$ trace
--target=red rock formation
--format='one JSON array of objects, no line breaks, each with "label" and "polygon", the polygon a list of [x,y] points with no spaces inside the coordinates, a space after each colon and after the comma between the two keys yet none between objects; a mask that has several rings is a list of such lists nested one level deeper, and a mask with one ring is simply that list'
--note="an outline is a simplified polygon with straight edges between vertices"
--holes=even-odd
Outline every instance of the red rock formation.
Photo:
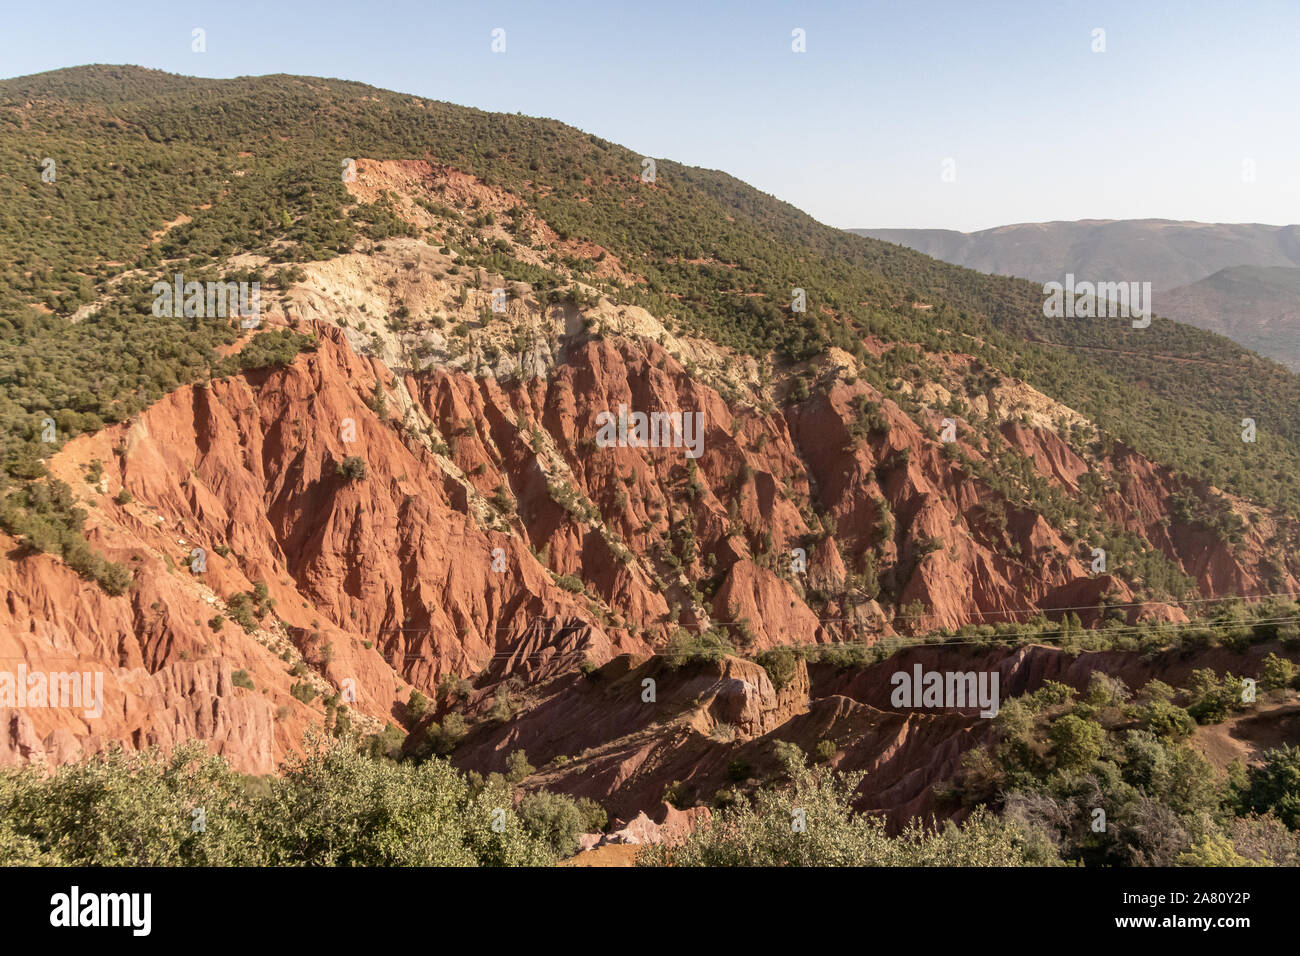
[{"label": "red rock formation", "polygon": [[[900,631],[992,623],[1075,609],[1088,625],[1106,597],[1129,618],[1185,619],[1177,605],[1136,600],[1134,581],[1091,574],[1072,531],[978,478],[913,416],[868,384],[836,381],[782,411],[739,408],[649,339],[572,337],[548,377],[504,382],[447,368],[400,374],[356,352],[340,329],[319,324],[320,347],[290,364],[174,391],[132,422],[73,440],[49,465],[87,504],[93,546],[135,572],[129,594],[112,598],[51,557],[21,554],[12,540],[0,572],[0,655],[11,667],[102,671],[105,713],[93,719],[65,707],[5,710],[0,760],[67,760],[117,741],[135,748],[199,737],[243,771],[269,773],[328,715],[321,698],[338,696],[362,731],[413,723],[405,705],[413,689],[433,699],[446,676],[476,681],[461,709],[475,721],[508,689],[515,715],[501,724],[481,718],[454,757],[463,767],[494,771],[517,748],[542,768],[530,783],[597,797],[626,818],[658,804],[672,782],[704,799],[729,782],[735,760],[767,765],[772,739],[835,740],[844,767],[868,769],[862,805],[906,813],[934,810],[928,790],[985,730],[967,714],[898,714],[858,686],[810,686],[802,663],[790,685],[777,692],[762,667],[736,657],[674,671],[652,654],[679,624],[717,625],[740,651],[884,636]],[[1097,493],[1105,520],[1152,543],[1208,593],[1264,589],[1265,534],[1252,528],[1234,548],[1207,530],[1168,520],[1174,494],[1211,495],[1124,448],[1100,466],[1110,482]],[[997,440],[1024,456],[1036,476],[1072,496],[1091,465],[1052,431],[1008,422],[985,437],[964,426],[957,447],[972,462],[992,461]],[[636,411],[703,412],[706,431],[698,460],[678,448],[597,447],[596,417],[623,404]],[[267,598],[246,631],[229,605],[261,581]],[[877,403],[889,429],[861,432],[858,399]],[[364,478],[345,478],[338,464],[352,455],[365,461]],[[104,491],[88,486],[82,467],[103,462]],[[205,551],[206,572],[195,575],[184,564],[196,547]],[[1300,588],[1290,567],[1273,589]],[[644,679],[656,680],[656,702],[642,700]],[[920,602],[919,617],[896,616],[908,602]],[[1025,669],[1000,662],[1012,684]],[[1041,673],[1073,674],[1063,662]]]}]

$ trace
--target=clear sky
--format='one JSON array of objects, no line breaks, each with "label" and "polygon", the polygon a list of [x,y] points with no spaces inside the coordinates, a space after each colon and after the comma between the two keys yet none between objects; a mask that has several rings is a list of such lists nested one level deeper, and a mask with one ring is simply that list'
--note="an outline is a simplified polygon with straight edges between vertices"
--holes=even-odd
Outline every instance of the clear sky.
[{"label": "clear sky", "polygon": [[[5,39],[0,76],[15,76],[86,63],[128,63],[208,78],[281,72],[338,77],[475,107],[556,118],[648,155],[725,170],[835,226],[981,228],[1028,220],[1154,217],[1222,222],[1300,223],[1300,3],[1295,0],[1022,0],[891,0],[884,2],[614,0],[440,3],[433,0],[219,0],[61,0],[51,3],[6,0],[0,8]],[[192,52],[191,30],[206,30],[206,53]],[[491,52],[493,29],[505,29],[506,52]],[[806,53],[792,52],[794,29],[806,31]],[[1096,28],[1104,30],[1105,52],[1092,52]],[[955,182],[943,182],[944,160],[953,160]]]}]

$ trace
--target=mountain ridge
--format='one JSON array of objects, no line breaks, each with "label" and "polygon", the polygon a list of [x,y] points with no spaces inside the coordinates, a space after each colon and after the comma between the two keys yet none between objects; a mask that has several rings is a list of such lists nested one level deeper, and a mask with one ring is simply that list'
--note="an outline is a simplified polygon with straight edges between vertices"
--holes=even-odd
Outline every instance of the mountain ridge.
[{"label": "mountain ridge", "polygon": [[[1252,223],[1205,223],[1187,220],[1142,219],[1124,220],[1086,219],[1010,224],[968,233],[942,229],[851,229],[854,234],[891,241],[982,272],[1020,276],[1036,282],[1060,281],[1067,272],[1097,280],[1127,278],[1150,282],[1158,292],[1200,280],[1224,268],[1240,266],[1300,267],[1300,225],[1275,225]],[[1160,238],[1160,249],[1142,248],[1137,244]],[[1031,234],[1036,241],[1026,244]]]}]

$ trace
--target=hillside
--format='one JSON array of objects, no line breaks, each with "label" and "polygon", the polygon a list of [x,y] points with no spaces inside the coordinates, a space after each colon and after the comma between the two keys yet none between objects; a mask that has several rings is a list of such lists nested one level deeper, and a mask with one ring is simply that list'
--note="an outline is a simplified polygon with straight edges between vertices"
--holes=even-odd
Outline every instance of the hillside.
[{"label": "hillside", "polygon": [[1271,357],[1293,370],[1300,371],[1300,268],[1240,266],[1223,269],[1197,282],[1169,290],[1156,299],[1160,308],[1187,323],[1228,337],[1252,350]]},{"label": "hillside", "polygon": [[1156,313],[1227,337],[1247,349],[1266,356],[1296,371],[1300,366],[1294,343],[1300,338],[1300,299],[1294,279],[1300,258],[1300,227],[1251,224],[1212,224],[1158,220],[1096,221],[1015,224],[968,234],[949,230],[855,229],[853,233],[903,245],[942,260],[991,274],[1021,276],[1038,282],[1063,281],[1067,273],[1088,281],[1151,281]]},{"label": "hillside", "polygon": [[[410,764],[441,754],[468,774],[508,773],[520,787],[595,799],[614,817],[728,806],[780,779],[790,744],[854,773],[853,806],[883,812],[894,830],[923,814],[968,818],[976,805],[1006,811],[1006,793],[1074,764],[1028,765],[1085,707],[1105,716],[1108,748],[1154,725],[1171,761],[1196,761],[1186,714],[1227,719],[1242,675],[1267,679],[1267,709],[1290,701],[1300,586],[1300,378],[1217,335],[1159,318],[1142,331],[1121,320],[1064,323],[1043,319],[1040,286],[972,271],[828,227],[724,174],[657,160],[654,181],[642,181],[642,157],[554,121],[490,114],[340,81],[281,76],[212,81],[102,65],[0,82],[0,156],[31,177],[0,176],[5,270],[0,315],[0,411],[5,467],[0,655],[34,669],[70,661],[105,673],[105,713],[5,708],[0,760],[75,762],[113,742],[168,748],[196,737],[243,774],[273,774],[321,727]],[[1025,721],[1008,728],[964,708],[895,707],[886,698],[893,668],[947,663],[998,674]],[[260,324],[248,329],[229,315],[156,315],[154,282],[260,281]],[[701,416],[698,448],[604,442],[598,422],[620,408]],[[969,756],[1032,740],[1014,781],[975,775]],[[1146,795],[1192,820],[1227,791],[1180,803],[1154,785]],[[1144,862],[1143,851],[1112,847],[1089,860]],[[1258,442],[1241,442],[1242,418],[1256,419]],[[57,180],[41,181],[43,158],[56,159]]]}]

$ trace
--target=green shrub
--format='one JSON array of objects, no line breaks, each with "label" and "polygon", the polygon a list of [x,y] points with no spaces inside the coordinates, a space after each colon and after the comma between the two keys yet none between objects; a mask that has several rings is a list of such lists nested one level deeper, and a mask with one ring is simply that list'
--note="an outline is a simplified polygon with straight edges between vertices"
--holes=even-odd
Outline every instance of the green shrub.
[{"label": "green shrub", "polygon": [[1243,709],[1246,705],[1243,699],[1243,682],[1228,672],[1221,680],[1212,669],[1204,668],[1192,672],[1187,691],[1189,701],[1186,710],[1200,724],[1222,723],[1233,711]]},{"label": "green shrub", "polygon": [[350,482],[359,481],[366,479],[368,472],[367,466],[364,460],[358,456],[346,456],[342,462],[338,464],[337,471],[339,475]]},{"label": "green shrub", "polygon": [[679,845],[656,844],[643,848],[636,859],[639,866],[1010,866],[1025,863],[1018,830],[978,809],[961,827],[948,823],[935,833],[914,822],[897,837],[887,836],[886,823],[880,816],[855,813],[850,802],[862,775],[840,777],[823,768],[809,768],[798,758],[786,763],[790,786],[759,790],[753,803],[742,801],[720,807],[712,821],[699,826]]},{"label": "green shrub", "polygon": [[562,795],[542,791],[525,795],[518,805],[517,810],[525,831],[532,837],[542,840],[557,857],[571,857],[579,848],[578,835],[586,831],[584,827],[587,817],[573,799]]},{"label": "green shrub", "polygon": [[451,753],[455,747],[468,731],[468,727],[463,717],[455,712],[445,716],[440,724],[435,722],[430,724],[427,728],[425,734],[426,745],[429,752],[442,755]]},{"label": "green shrub", "polygon": [[512,783],[518,783],[536,771],[528,761],[524,750],[515,750],[508,755],[507,762],[506,780]]},{"label": "green shrub", "polygon": [[1300,830],[1300,747],[1295,748],[1285,745],[1265,752],[1263,766],[1248,768],[1246,782],[1239,794],[1239,800],[1245,810],[1260,813],[1272,813],[1291,830]]},{"label": "green shrub", "polygon": [[1297,672],[1295,664],[1286,658],[1270,653],[1263,661],[1259,682],[1260,686],[1267,690],[1280,689],[1290,687],[1295,683]]},{"label": "green shrub", "polygon": [[[157,750],[131,754],[117,749],[60,767],[48,775],[37,766],[0,769],[0,865],[29,864],[73,866],[455,866],[550,865],[556,856],[548,840],[531,833],[515,810],[511,794],[504,782],[473,786],[442,759],[416,764],[372,759],[347,740],[323,741],[316,737],[301,756],[290,756],[279,777],[264,778],[255,787],[198,741],[181,745],[165,758]],[[191,828],[197,808],[204,809],[205,829]]]},{"label": "green shrub", "polygon": [[126,593],[133,579],[133,573],[126,565],[108,562],[104,562],[100,565],[97,580],[103,590],[111,596],[119,596]]},{"label": "green shrub", "polygon": [[1100,757],[1106,741],[1106,734],[1103,726],[1070,713],[1056,721],[1052,726],[1051,737],[1057,766],[1064,770],[1077,773],[1087,770]]},{"label": "green shrub", "polygon": [[259,619],[255,610],[255,603],[252,595],[245,593],[238,593],[227,600],[227,613],[230,619],[241,626],[248,633],[254,633],[259,628]]},{"label": "green shrub", "polygon": [[789,647],[779,647],[755,655],[754,660],[764,668],[775,689],[779,691],[785,688],[793,678],[797,669],[797,658],[793,649]]},{"label": "green shrub", "polygon": [[410,720],[415,721],[421,720],[429,711],[431,706],[429,701],[420,691],[413,689],[409,696],[407,704],[407,714]]},{"label": "green shrub", "polygon": [[698,636],[679,629],[668,641],[661,653],[669,667],[676,669],[692,663],[703,662],[718,662],[727,656],[735,653],[735,649],[727,638],[720,633],[711,630]]},{"label": "green shrub", "polygon": [[600,804],[590,798],[582,797],[577,800],[577,806],[582,818],[581,829],[583,833],[603,832],[609,825],[607,812]]}]

